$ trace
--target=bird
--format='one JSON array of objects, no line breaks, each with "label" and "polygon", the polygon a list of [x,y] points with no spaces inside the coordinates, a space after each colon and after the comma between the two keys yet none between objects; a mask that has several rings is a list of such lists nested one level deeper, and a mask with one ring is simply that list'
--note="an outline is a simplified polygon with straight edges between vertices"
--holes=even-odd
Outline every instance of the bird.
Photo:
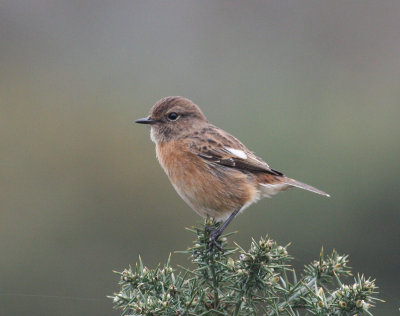
[{"label": "bird", "polygon": [[259,157],[236,138],[227,132],[210,123],[199,107],[189,99],[179,96],[170,96],[161,99],[153,105],[148,116],[135,121],[136,123],[150,125],[150,138],[156,145],[156,155],[160,164],[180,197],[197,213],[203,217],[211,217],[218,222],[222,222],[220,226],[211,230],[210,235],[210,245],[221,249],[218,239],[232,220],[252,204],[265,197],[270,197],[282,191],[295,187],[329,197],[328,193],[309,185],[288,177],[281,172],[271,168],[263,159]]}]

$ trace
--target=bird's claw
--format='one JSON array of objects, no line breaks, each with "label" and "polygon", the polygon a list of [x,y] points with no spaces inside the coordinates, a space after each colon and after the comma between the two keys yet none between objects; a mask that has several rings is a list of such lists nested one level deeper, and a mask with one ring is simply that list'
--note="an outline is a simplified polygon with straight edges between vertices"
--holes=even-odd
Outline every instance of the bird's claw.
[{"label": "bird's claw", "polygon": [[223,250],[220,242],[218,242],[218,238],[219,238],[221,234],[217,229],[213,229],[208,227],[208,229],[210,232],[210,249],[213,249],[213,247],[217,248],[219,251],[223,252]]}]

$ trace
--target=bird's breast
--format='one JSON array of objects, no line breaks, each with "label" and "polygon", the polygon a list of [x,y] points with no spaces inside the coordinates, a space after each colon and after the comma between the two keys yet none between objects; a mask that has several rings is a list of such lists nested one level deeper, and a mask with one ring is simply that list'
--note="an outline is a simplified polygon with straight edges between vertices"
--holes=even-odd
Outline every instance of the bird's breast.
[{"label": "bird's breast", "polygon": [[255,180],[250,176],[231,168],[212,164],[206,162],[191,151],[188,146],[177,141],[169,141],[171,142],[159,143],[156,146],[157,158],[177,192],[186,203],[199,214],[203,216],[209,215],[217,219],[223,220],[233,211],[258,199],[259,193]]}]

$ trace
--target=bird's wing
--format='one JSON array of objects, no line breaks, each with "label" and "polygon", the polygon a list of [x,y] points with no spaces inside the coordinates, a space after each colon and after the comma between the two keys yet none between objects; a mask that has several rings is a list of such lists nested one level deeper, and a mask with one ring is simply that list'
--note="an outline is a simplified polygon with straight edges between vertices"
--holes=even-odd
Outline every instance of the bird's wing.
[{"label": "bird's wing", "polygon": [[281,173],[270,168],[267,163],[250,151],[236,138],[224,131],[210,124],[204,132],[193,136],[188,139],[188,144],[191,151],[207,162],[246,171],[261,172],[265,172],[281,176]]}]

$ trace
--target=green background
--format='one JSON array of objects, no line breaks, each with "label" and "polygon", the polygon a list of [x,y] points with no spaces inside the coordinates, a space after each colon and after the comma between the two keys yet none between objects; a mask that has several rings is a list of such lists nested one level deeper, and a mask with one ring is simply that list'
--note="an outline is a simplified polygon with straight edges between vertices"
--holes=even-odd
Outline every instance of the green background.
[{"label": "green background", "polygon": [[[134,119],[144,117],[156,100],[169,95],[182,95],[196,102],[212,122],[236,136],[272,166],[292,177],[321,188],[333,196],[329,199],[300,190],[293,190],[259,202],[236,219],[227,231],[240,230],[232,239],[247,247],[251,236],[258,238],[267,233],[281,244],[292,243],[288,251],[296,257],[295,266],[300,267],[318,256],[321,247],[349,254],[353,270],[376,278],[383,299],[387,301],[375,310],[376,315],[397,315],[400,297],[399,277],[400,131],[400,2],[367,0],[337,1],[201,1],[5,0],[0,5],[0,315],[118,315],[107,296],[117,290],[118,277],[112,273],[136,262],[139,253],[150,267],[166,260],[170,251],[184,249],[191,244],[192,235],[183,229],[201,221],[177,195],[157,162],[147,127],[133,124]],[[173,262],[189,264],[183,255],[173,255]]]}]

